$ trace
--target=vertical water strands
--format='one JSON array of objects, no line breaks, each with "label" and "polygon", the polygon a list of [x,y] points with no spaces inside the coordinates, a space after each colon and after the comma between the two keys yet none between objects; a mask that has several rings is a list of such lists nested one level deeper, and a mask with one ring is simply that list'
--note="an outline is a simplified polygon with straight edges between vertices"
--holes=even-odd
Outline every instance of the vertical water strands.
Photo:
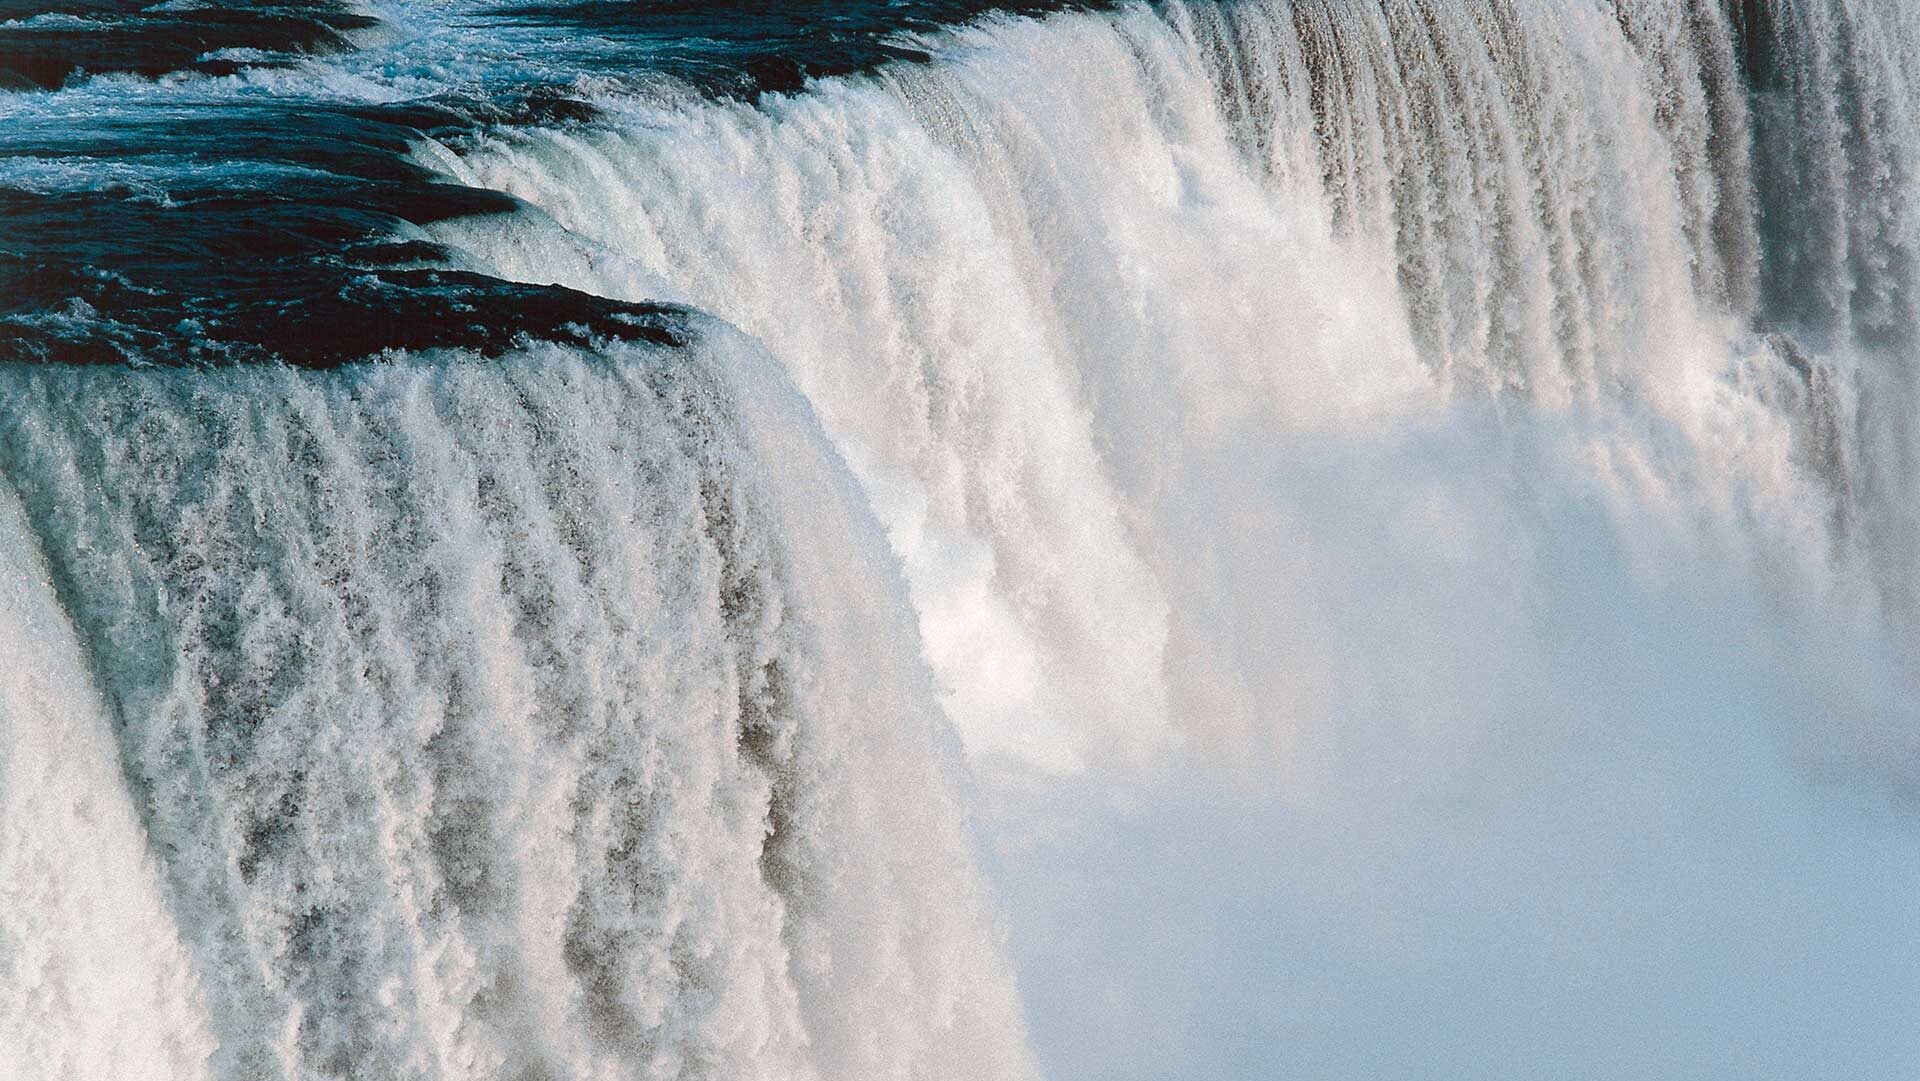
[{"label": "vertical water strands", "polygon": [[[104,697],[134,802],[218,1040],[212,1077],[476,1078],[914,1076],[938,1062],[947,1076],[1017,1077],[1025,1070],[1018,1017],[986,929],[925,679],[854,636],[823,645],[812,627],[846,622],[817,578],[801,581],[789,567],[790,548],[837,545],[847,582],[879,573],[864,619],[883,631],[896,603],[886,572],[856,563],[859,510],[832,487],[803,408],[756,389],[750,421],[734,413],[733,380],[751,380],[752,358],[609,344],[604,352],[544,345],[498,360],[455,354],[300,374],[280,367],[215,372],[7,368],[0,469],[18,490]],[[777,438],[796,491],[770,496],[759,441]],[[904,997],[925,1003],[882,1020],[869,1012],[868,996]],[[910,836],[869,821],[917,823]]]}]

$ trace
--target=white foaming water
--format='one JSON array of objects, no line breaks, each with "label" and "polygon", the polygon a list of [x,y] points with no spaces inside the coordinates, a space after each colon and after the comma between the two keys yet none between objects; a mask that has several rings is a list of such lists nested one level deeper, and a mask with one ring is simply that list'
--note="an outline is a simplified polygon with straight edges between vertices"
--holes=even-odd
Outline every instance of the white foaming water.
[{"label": "white foaming water", "polygon": [[806,409],[754,348],[715,326],[686,350],[534,348],[496,361],[450,354],[319,373],[8,369],[0,454],[25,514],[8,505],[5,647],[9,660],[0,833],[7,1077],[128,1076],[259,1078],[1025,1077],[1033,1074],[1017,1006],[971,864],[945,735],[890,556]]},{"label": "white foaming water", "polygon": [[[622,122],[578,131],[509,131],[464,148],[423,147],[422,157],[462,178],[518,194],[545,213],[439,226],[490,270],[620,295],[689,300],[744,326],[784,360],[865,482],[907,566],[933,659],[973,744],[1055,766],[1160,747],[1199,728],[1258,741],[1289,708],[1275,649],[1291,647],[1286,603],[1250,612],[1230,579],[1286,551],[1261,534],[1273,498],[1251,475],[1314,440],[1370,439],[1397,426],[1433,424],[1490,388],[1504,411],[1537,410],[1629,483],[1677,497],[1698,518],[1725,512],[1820,575],[1834,541],[1813,509],[1845,495],[1848,447],[1822,447],[1814,428],[1848,424],[1849,390],[1831,384],[1827,356],[1782,358],[1746,330],[1759,242],[1744,165],[1745,109],[1733,87],[1731,31],[1720,18],[1653,4],[1622,18],[1570,4],[1524,13],[1463,4],[1456,18],[1419,21],[1403,6],[1280,4],[989,23],[940,43],[941,62],[770,99],[761,107],[611,102]],[[1245,559],[1217,551],[1246,538]]]},{"label": "white foaming water", "polygon": [[[435,226],[482,270],[611,295],[688,301],[748,330],[778,360],[712,326],[690,350],[529,348],[505,359],[425,356],[325,373],[5,370],[0,479],[0,1070],[9,1076],[281,1078],[1028,1077],[1036,1067],[970,850],[942,709],[967,743],[1039,1063],[1055,1078],[1909,1078],[1920,1059],[1920,646],[1920,396],[1913,384],[1916,11],[1893,0],[1799,0],[1721,7],[1673,0],[1270,0],[986,22],[927,42],[937,59],[745,105],[610,95],[605,122],[421,147],[422,161],[529,201],[522,214]],[[365,59],[174,84],[105,79],[0,107],[24,120],[123,108],[127,94],[403,97],[485,80],[472,29],[405,42],[424,62]]]},{"label": "white foaming water", "polygon": [[128,800],[107,718],[78,643],[38,556],[38,544],[11,489],[0,482],[0,658],[0,820],[0,1072],[11,1078],[119,1077],[160,1080],[204,1078],[212,1044],[190,964],[168,910],[133,807]]},{"label": "white foaming water", "polygon": [[927,650],[978,769],[1041,1060],[1059,1077],[1904,1077],[1919,1060],[1920,666],[1913,584],[1919,482],[1912,326],[1915,14],[1897,2],[1718,5],[1277,0],[989,21],[929,43],[937,60],[741,105],[610,99],[611,122],[421,147],[422,161],[531,203],[526,213],[435,228],[492,272],[614,295],[687,300],[747,329],[784,363],[862,482],[906,570]]}]

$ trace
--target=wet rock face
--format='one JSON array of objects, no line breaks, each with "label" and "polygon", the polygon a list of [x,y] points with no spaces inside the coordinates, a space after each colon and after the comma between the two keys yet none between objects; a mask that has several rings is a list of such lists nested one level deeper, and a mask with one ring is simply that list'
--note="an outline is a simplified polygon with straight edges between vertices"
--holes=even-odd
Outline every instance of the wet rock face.
[{"label": "wet rock face", "polygon": [[[685,344],[685,310],[673,306],[613,301],[561,287],[524,285],[458,271],[330,266],[310,268],[297,289],[276,297],[238,296],[211,303],[157,290],[145,292],[124,277],[89,266],[33,275],[43,290],[65,292],[40,309],[0,317],[9,334],[3,349],[6,360],[45,363],[215,366],[251,362],[280,362],[307,368],[329,368],[389,352],[453,348],[494,355],[532,340],[585,345],[592,342],[645,342],[672,347]],[[392,254],[412,253],[409,245]]]}]

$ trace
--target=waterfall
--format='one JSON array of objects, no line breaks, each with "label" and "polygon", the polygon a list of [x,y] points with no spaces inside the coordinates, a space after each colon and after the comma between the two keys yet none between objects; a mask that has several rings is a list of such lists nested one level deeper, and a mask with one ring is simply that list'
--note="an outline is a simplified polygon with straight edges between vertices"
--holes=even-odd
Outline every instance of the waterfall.
[{"label": "waterfall", "polygon": [[[29,1002],[6,1048],[21,1076],[93,1076],[87,1055],[135,1054],[137,1035],[172,1057],[141,1066],[170,1077],[1021,1077],[1029,1072],[1018,1013],[973,871],[948,746],[886,552],[804,407],[747,344],[716,328],[687,348],[537,346],[497,360],[443,353],[313,374],[260,366],[219,371],[9,368],[1,433],[11,539],[45,563],[8,568],[8,705],[5,939],[13,965],[55,964],[78,1002]],[[124,1001],[126,1034],[38,1026],[71,1013],[108,1020]],[[92,933],[130,935],[107,959]],[[50,1035],[79,1057],[42,1059]],[[82,860],[54,861],[57,845],[81,846]]]},{"label": "waterfall", "polygon": [[[416,131],[401,177],[424,170],[471,195],[385,237],[419,289],[466,283],[416,310],[474,322],[459,348],[397,348],[325,371],[285,367],[0,366],[0,1072],[30,1077],[915,1079],[1909,1077],[1920,1058],[1920,829],[1920,265],[1920,6],[1900,0],[1130,0],[890,34],[874,65],[739,98],[668,73],[578,71],[544,110]],[[515,336],[465,298],[548,306]],[[339,85],[406,97],[361,67]],[[648,335],[607,334],[647,301]],[[492,61],[435,61],[466,79]]]},{"label": "waterfall", "polygon": [[859,478],[904,568],[930,662],[979,775],[1041,1061],[1056,1077],[1532,1075],[1577,1060],[1596,1078],[1737,1071],[1724,1046],[1761,1074],[1893,1076],[1918,1053],[1908,1024],[1920,969],[1897,928],[1917,895],[1909,805],[1920,754],[1911,299],[1914,17],[1904,4],[1274,0],[988,19],[918,41],[934,58],[742,103],[616,93],[596,124],[501,129],[417,146],[423,164],[523,201],[515,214],[441,222],[431,232],[490,274],[699,306],[755,335],[786,368]]},{"label": "waterfall", "polygon": [[[526,201],[520,214],[445,222],[434,230],[492,273],[623,297],[665,297],[703,307],[757,335],[786,366],[865,485],[906,567],[930,656],[971,745],[1064,769],[1096,756],[1144,759],[1193,737],[1258,742],[1288,691],[1275,650],[1304,649],[1283,611],[1234,610],[1235,576],[1287,544],[1220,525],[1265,515],[1273,500],[1249,475],[1307,442],[1427,423],[1482,408],[1565,428],[1634,484],[1743,521],[1729,527],[1813,575],[1872,576],[1894,620],[1911,624],[1912,409],[1903,335],[1890,347],[1817,296],[1877,289],[1875,327],[1891,327],[1911,228],[1899,208],[1911,79],[1877,65],[1875,97],[1860,100],[1866,57],[1833,58],[1852,40],[1811,12],[1749,28],[1709,5],[1278,0],[979,22],[928,44],[937,59],[745,104],[620,97],[597,126],[503,130],[417,150],[423,162]],[[1774,222],[1785,186],[1768,170],[1812,157],[1839,171],[1791,226]],[[1802,72],[1790,101],[1743,90],[1741,63],[1757,52]],[[1794,270],[1775,254],[1831,248],[1818,216],[1855,223],[1857,255]],[[1869,5],[1876,48],[1915,39],[1896,5]],[[1844,149],[1795,134],[1852,127]]]}]

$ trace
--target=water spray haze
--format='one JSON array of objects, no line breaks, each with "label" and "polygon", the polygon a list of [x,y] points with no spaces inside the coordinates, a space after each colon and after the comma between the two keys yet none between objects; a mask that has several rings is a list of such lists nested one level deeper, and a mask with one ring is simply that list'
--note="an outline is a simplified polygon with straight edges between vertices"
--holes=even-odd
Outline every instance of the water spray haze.
[{"label": "water spray haze", "polygon": [[[1054,1076],[1899,1076],[1916,1058],[1920,955],[1902,924],[1920,895],[1914,805],[1920,711],[1911,593],[1910,335],[1863,330],[1904,324],[1909,135],[1913,79],[1889,54],[1914,21],[1894,5],[1799,5],[1760,28],[1706,5],[1341,3],[1196,4],[979,24],[931,43],[938,60],[743,108],[621,103],[614,123],[586,133],[512,132],[422,153],[459,178],[508,190],[545,213],[539,226],[462,222],[445,234],[501,273],[637,297],[659,280],[763,339],[794,375],[864,483],[906,567],[932,661],[976,764],[1039,1048]],[[1755,56],[1785,75],[1749,83]]]},{"label": "water spray haze", "polygon": [[[1899,1081],[1920,1067],[1920,395],[1914,190],[1920,163],[1920,8],[1900,0],[1166,0],[901,30],[878,62],[732,96],[659,72],[571,81],[564,111],[415,130],[405,167],[466,188],[471,208],[408,225],[403,240],[494,291],[556,306],[503,349],[411,348],[333,370],[0,367],[0,1068],[48,1078],[161,1063],[171,1077],[1140,1079],[1677,1078]],[[59,839],[85,821],[100,844],[63,862]],[[123,935],[130,980],[95,941]]]}]

